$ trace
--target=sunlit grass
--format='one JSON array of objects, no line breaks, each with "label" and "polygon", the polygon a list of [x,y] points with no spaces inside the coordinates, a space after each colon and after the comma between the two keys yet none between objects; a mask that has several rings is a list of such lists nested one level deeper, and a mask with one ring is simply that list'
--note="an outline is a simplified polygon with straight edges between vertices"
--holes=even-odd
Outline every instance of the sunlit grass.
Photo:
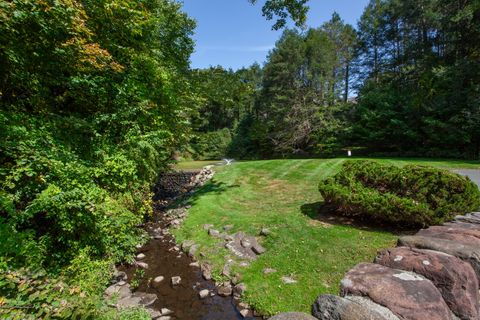
[{"label": "sunlit grass", "polygon": [[[276,160],[240,162],[224,168],[215,175],[214,179],[196,194],[192,199],[192,208],[182,227],[176,233],[178,240],[192,239],[201,245],[201,250],[205,255],[205,259],[214,264],[218,279],[223,264],[230,254],[222,245],[224,241],[211,238],[202,227],[203,224],[213,224],[219,231],[225,225],[234,224],[233,233],[240,230],[252,235],[257,235],[262,227],[268,227],[273,233],[262,241],[267,252],[246,268],[234,267],[234,272],[241,273],[243,282],[249,287],[244,299],[262,313],[271,314],[283,311],[302,311],[309,312],[312,303],[320,293],[339,293],[339,283],[345,272],[360,261],[372,261],[378,249],[394,245],[397,237],[390,232],[386,231],[339,224],[332,225],[323,223],[312,218],[322,199],[317,189],[318,182],[338,171],[344,159],[311,159],[309,160]],[[411,163],[429,165],[446,168],[480,168],[480,163],[456,161],[405,159],[378,159],[382,162],[400,165]],[[286,285],[281,280],[281,276],[290,276],[296,279],[298,283]],[[264,275],[262,271],[266,267],[277,269],[276,273]]]}]

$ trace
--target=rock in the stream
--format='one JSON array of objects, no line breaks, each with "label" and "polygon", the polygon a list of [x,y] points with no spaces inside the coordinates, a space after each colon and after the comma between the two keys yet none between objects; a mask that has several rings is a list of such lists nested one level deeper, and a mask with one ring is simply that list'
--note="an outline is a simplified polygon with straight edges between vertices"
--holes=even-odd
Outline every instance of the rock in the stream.
[{"label": "rock in the stream", "polygon": [[197,244],[195,244],[191,246],[188,251],[188,255],[190,258],[194,258],[199,248],[199,245]]},{"label": "rock in the stream", "polygon": [[250,312],[250,310],[248,309],[243,309],[238,312],[242,315],[242,317],[246,318],[245,317],[249,316]]},{"label": "rock in the stream", "polygon": [[181,282],[181,277],[179,276],[175,276],[171,278],[171,284],[174,286],[176,286],[180,284]]},{"label": "rock in the stream", "polygon": [[358,320],[362,319],[369,320],[398,320],[400,319],[388,309],[373,302],[367,298],[350,296],[342,298],[342,297],[331,295],[320,295],[312,306],[312,315],[321,320]]},{"label": "rock in the stream", "polygon": [[189,249],[196,243],[192,240],[186,240],[182,243],[181,248],[183,252],[188,253]]},{"label": "rock in the stream", "polygon": [[167,308],[163,308],[159,311],[161,311],[162,316],[166,316],[170,315],[174,313],[173,311]]},{"label": "rock in the stream", "polygon": [[241,295],[243,295],[247,289],[247,285],[243,283],[241,283],[237,284],[234,288],[234,293]]},{"label": "rock in the stream", "polygon": [[218,294],[218,295],[226,297],[227,296],[231,296],[233,291],[231,284],[229,282],[225,282],[220,286],[219,286],[217,290]]},{"label": "rock in the stream", "polygon": [[200,266],[199,262],[193,262],[188,265],[191,267],[198,267],[196,268],[200,267]]},{"label": "rock in the stream", "polygon": [[139,267],[143,269],[148,269],[149,267],[147,263],[143,262],[136,262],[137,267]]},{"label": "rock in the stream", "polygon": [[126,281],[128,278],[127,274],[123,271],[119,271],[118,269],[114,268],[113,278],[113,282]]},{"label": "rock in the stream", "polygon": [[146,255],[143,253],[141,253],[137,255],[136,258],[137,260],[141,260],[145,259]]},{"label": "rock in the stream", "polygon": [[202,289],[199,293],[200,300],[201,299],[203,299],[209,296],[209,290],[205,289],[203,291]]},{"label": "rock in the stream", "polygon": [[158,276],[156,277],[155,277],[153,281],[155,282],[153,283],[157,283],[157,284],[162,282],[164,279],[164,277],[162,276]]},{"label": "rock in the stream", "polygon": [[443,253],[429,250],[413,249],[401,247],[384,250],[374,259],[376,263],[392,268],[414,272],[423,276],[432,281],[439,290],[448,306],[449,306],[453,313],[462,319],[478,319],[479,301],[478,282],[473,269],[469,264],[453,256]]},{"label": "rock in the stream", "polygon": [[202,275],[205,280],[211,280],[212,278],[212,269],[210,265],[206,263],[205,263],[201,265],[201,267]]},{"label": "rock in the stream", "polygon": [[110,298],[115,296],[120,299],[126,297],[130,296],[132,292],[129,284],[123,284],[117,283],[110,286],[106,289],[104,293],[106,297]]},{"label": "rock in the stream", "polygon": [[122,309],[134,307],[141,306],[147,307],[152,305],[157,299],[157,296],[154,294],[140,292],[136,292],[130,296],[120,299],[117,303],[117,308]]},{"label": "rock in the stream", "polygon": [[406,271],[393,269],[376,264],[368,263],[360,263],[347,273],[341,283],[341,289],[342,295],[350,295],[367,296],[374,302],[386,307],[401,318],[414,320],[437,319],[452,320],[451,312],[442,297],[438,290],[431,281],[419,275]]},{"label": "rock in the stream", "polygon": [[273,317],[269,318],[269,320],[318,320],[318,319],[310,315],[304,313],[296,312],[287,312],[289,313],[284,313],[278,314]]},{"label": "rock in the stream", "polygon": [[477,276],[477,279],[480,279],[480,248],[460,243],[455,241],[429,237],[417,236],[405,236],[399,238],[398,243],[399,246],[403,246],[421,249],[427,249],[446,253],[457,257],[469,263],[473,268]]}]

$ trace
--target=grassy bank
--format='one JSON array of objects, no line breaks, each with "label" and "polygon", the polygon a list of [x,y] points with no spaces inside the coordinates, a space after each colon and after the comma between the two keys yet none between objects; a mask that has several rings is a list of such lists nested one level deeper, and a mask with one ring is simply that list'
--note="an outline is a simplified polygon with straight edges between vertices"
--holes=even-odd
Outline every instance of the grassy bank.
[{"label": "grassy bank", "polygon": [[[324,293],[338,293],[340,281],[346,271],[361,261],[371,261],[378,249],[394,245],[396,240],[394,233],[375,228],[354,226],[338,221],[331,221],[321,215],[317,215],[322,200],[317,188],[319,180],[335,173],[341,166],[343,159],[281,160],[238,162],[231,166],[219,168],[212,182],[199,191],[193,198],[189,216],[181,228],[175,233],[179,240],[192,239],[201,245],[201,250],[205,255],[204,259],[214,263],[218,279],[223,263],[231,254],[221,246],[222,241],[211,238],[202,227],[203,224],[212,224],[218,229],[225,225],[234,224],[233,233],[241,230],[249,234],[257,235],[260,229],[266,225],[273,233],[264,239],[263,245],[267,248],[267,252],[246,268],[235,267],[234,272],[242,273],[242,280],[248,287],[245,299],[258,310],[263,313],[272,314],[283,311],[309,311],[311,304],[318,295]],[[475,162],[395,159],[378,159],[382,162],[400,165],[411,163],[430,165],[447,168],[479,168],[480,164]],[[297,280],[296,284],[284,284],[281,280],[281,276],[290,276]],[[263,268],[274,268],[278,272],[268,275],[263,275]]]}]

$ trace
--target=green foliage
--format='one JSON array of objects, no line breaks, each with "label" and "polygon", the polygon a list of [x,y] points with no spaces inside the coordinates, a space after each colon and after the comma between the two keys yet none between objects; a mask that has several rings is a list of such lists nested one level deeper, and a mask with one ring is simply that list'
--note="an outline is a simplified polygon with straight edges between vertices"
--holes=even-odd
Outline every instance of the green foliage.
[{"label": "green foliage", "polygon": [[480,192],[477,186],[467,178],[451,172],[428,167],[410,165],[402,168],[395,166],[384,165],[371,161],[348,161],[343,164],[342,170],[336,175],[321,182],[319,189],[326,202],[335,206],[340,213],[347,215],[408,225],[420,225],[424,226],[442,223],[452,219],[456,215],[480,209]]},{"label": "green foliage", "polygon": [[[173,151],[188,140],[188,118],[191,106],[196,99],[190,88],[188,77],[189,56],[193,50],[192,31],[196,24],[180,11],[181,5],[171,0],[150,0],[135,2],[124,0],[78,1],[62,0],[58,1],[14,0],[0,3],[0,153],[0,267],[9,271],[0,289],[0,295],[7,298],[7,317],[19,318],[46,317],[72,318],[73,312],[86,317],[103,312],[101,291],[109,277],[108,266],[116,262],[131,259],[135,245],[142,241],[142,230],[137,227],[151,212],[151,185],[159,172],[165,169]],[[93,299],[80,299],[68,289],[56,290],[55,284],[65,288],[81,288],[82,294]],[[40,277],[33,270],[43,270]],[[82,305],[80,300],[91,301]]]},{"label": "green foliage", "polygon": [[358,56],[356,60],[359,83],[359,104],[355,111],[353,140],[358,144],[379,152],[437,157],[460,157],[474,159],[480,159],[480,142],[478,96],[480,77],[478,58],[480,50],[480,7],[478,1],[468,0],[455,5],[449,0],[403,1],[391,0],[385,1],[371,0],[359,22],[358,30],[359,37]]},{"label": "green foliage", "polygon": [[194,151],[193,156],[195,160],[206,160],[221,159],[226,156],[228,148],[232,140],[231,134],[229,129],[225,128],[224,129],[216,131],[204,133],[198,133],[191,141],[191,145]]}]

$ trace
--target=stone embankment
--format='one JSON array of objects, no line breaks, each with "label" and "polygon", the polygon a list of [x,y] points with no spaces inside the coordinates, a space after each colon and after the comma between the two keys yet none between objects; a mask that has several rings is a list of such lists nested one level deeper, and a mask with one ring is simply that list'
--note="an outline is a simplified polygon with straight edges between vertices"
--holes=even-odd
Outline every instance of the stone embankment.
[{"label": "stone embankment", "polygon": [[312,307],[312,313],[315,318],[322,320],[347,320],[360,319],[391,320],[404,319],[419,320],[432,319],[445,320],[456,319],[469,320],[480,319],[479,307],[480,253],[480,212],[456,217],[454,221],[441,226],[436,226],[421,230],[416,235],[400,237],[396,248],[385,249],[379,252],[373,263],[360,263],[347,273],[341,283],[341,296],[323,295],[318,298]]}]

